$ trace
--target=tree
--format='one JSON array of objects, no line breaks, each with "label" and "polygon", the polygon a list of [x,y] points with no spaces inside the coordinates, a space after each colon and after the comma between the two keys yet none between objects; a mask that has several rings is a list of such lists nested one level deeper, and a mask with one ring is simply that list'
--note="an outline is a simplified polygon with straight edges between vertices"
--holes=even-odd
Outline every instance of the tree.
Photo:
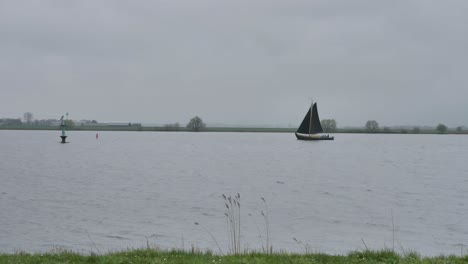
[{"label": "tree", "polygon": [[392,133],[392,131],[389,127],[385,126],[384,128],[383,126],[383,132],[386,133]]},{"label": "tree", "polygon": [[192,118],[187,125],[187,129],[188,128],[192,130],[197,131],[206,127],[206,125],[200,117],[196,116]]},{"label": "tree", "polygon": [[143,127],[142,127],[141,123],[133,123],[132,126],[136,127],[137,131],[143,131]]},{"label": "tree", "polygon": [[325,119],[321,121],[322,129],[323,127],[324,132],[335,132],[337,128],[336,121],[333,119]]},{"label": "tree", "polygon": [[24,119],[27,124],[31,124],[33,119],[33,114],[30,112],[25,112],[23,118],[24,116]]},{"label": "tree", "polygon": [[177,121],[176,123],[170,124],[165,124],[164,126],[165,130],[169,131],[174,130],[179,130],[180,125]]},{"label": "tree", "polygon": [[75,123],[71,120],[65,120],[65,127],[68,129],[75,127]]},{"label": "tree", "polygon": [[462,126],[458,126],[456,129],[457,132],[460,133],[463,131],[463,127]]},{"label": "tree", "polygon": [[374,133],[378,131],[379,129],[379,125],[377,121],[373,120],[369,120],[368,122],[367,120],[365,127],[368,132],[370,132]]},{"label": "tree", "polygon": [[437,125],[436,130],[439,132],[437,133],[443,134],[447,132],[447,126],[446,126],[443,124],[438,124],[438,127]]},{"label": "tree", "polygon": [[15,126],[22,125],[21,119],[3,118],[5,119],[0,119],[0,125],[6,125],[6,126],[10,125]]},{"label": "tree", "polygon": [[421,133],[420,132],[420,128],[418,127],[414,127],[412,131],[412,133],[417,134]]}]

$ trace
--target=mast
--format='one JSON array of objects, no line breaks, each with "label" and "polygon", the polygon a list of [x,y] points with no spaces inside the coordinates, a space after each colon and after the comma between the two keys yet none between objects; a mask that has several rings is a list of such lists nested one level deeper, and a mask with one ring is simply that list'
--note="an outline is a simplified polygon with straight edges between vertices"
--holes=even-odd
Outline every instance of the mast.
[{"label": "mast", "polygon": [[309,130],[309,135],[311,134],[312,120],[312,114],[313,104],[313,100],[311,97],[311,101],[310,114]]}]

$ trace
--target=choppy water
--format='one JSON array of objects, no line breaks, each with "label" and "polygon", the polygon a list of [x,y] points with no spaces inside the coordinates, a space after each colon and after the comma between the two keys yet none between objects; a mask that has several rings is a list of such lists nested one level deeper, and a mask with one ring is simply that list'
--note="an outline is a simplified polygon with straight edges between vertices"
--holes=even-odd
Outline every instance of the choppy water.
[{"label": "choppy water", "polygon": [[29,251],[48,251],[57,247],[85,253],[98,249],[103,252],[150,245],[165,248],[188,248],[192,245],[217,250],[215,242],[203,227],[211,232],[225,252],[228,246],[224,201],[220,195],[240,193],[242,214],[241,243],[243,248],[260,249],[265,243],[265,224],[260,212],[265,209],[260,197],[267,200],[273,248],[301,252],[306,244],[310,250],[331,253],[343,253],[364,248],[362,240],[372,249],[392,248],[393,243],[397,251],[415,250],[425,255],[460,254],[460,243],[468,244],[468,137],[452,135],[370,135],[338,134],[335,141],[313,142],[296,141],[293,134],[273,133],[196,133],[102,132],[96,141],[94,132],[69,132],[69,144],[59,144],[59,131],[0,131],[0,252]]}]

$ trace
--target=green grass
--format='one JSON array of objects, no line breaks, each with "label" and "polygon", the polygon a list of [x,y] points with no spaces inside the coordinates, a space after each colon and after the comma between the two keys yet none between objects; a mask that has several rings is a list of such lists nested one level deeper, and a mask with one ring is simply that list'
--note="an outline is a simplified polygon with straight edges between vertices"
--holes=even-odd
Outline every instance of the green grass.
[{"label": "green grass", "polygon": [[90,255],[86,256],[69,252],[38,254],[19,253],[15,254],[0,254],[0,263],[64,263],[120,263],[124,264],[149,263],[226,263],[254,263],[258,264],[293,263],[398,263],[468,263],[468,256],[464,257],[449,256],[431,257],[420,257],[418,254],[412,253],[402,256],[387,250],[379,251],[374,251],[354,252],[347,255],[332,255],[316,253],[314,254],[298,254],[276,253],[272,254],[256,253],[252,253],[222,256],[207,253],[175,251],[163,251],[148,249],[143,250],[135,250],[99,255]]}]

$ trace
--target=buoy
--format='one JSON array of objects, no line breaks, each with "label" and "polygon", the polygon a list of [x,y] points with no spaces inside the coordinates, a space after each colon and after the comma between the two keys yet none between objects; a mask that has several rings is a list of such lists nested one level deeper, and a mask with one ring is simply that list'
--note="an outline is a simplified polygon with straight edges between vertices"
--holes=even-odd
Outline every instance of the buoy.
[{"label": "buoy", "polygon": [[[61,139],[61,143],[67,143],[66,140],[67,137],[65,133],[65,126],[66,128],[64,117],[63,115],[60,120],[60,125],[62,132],[60,137]],[[66,114],[67,116],[67,121],[68,119],[68,113]]]},{"label": "buoy", "polygon": [[96,139],[98,139],[98,133],[96,133]]}]

